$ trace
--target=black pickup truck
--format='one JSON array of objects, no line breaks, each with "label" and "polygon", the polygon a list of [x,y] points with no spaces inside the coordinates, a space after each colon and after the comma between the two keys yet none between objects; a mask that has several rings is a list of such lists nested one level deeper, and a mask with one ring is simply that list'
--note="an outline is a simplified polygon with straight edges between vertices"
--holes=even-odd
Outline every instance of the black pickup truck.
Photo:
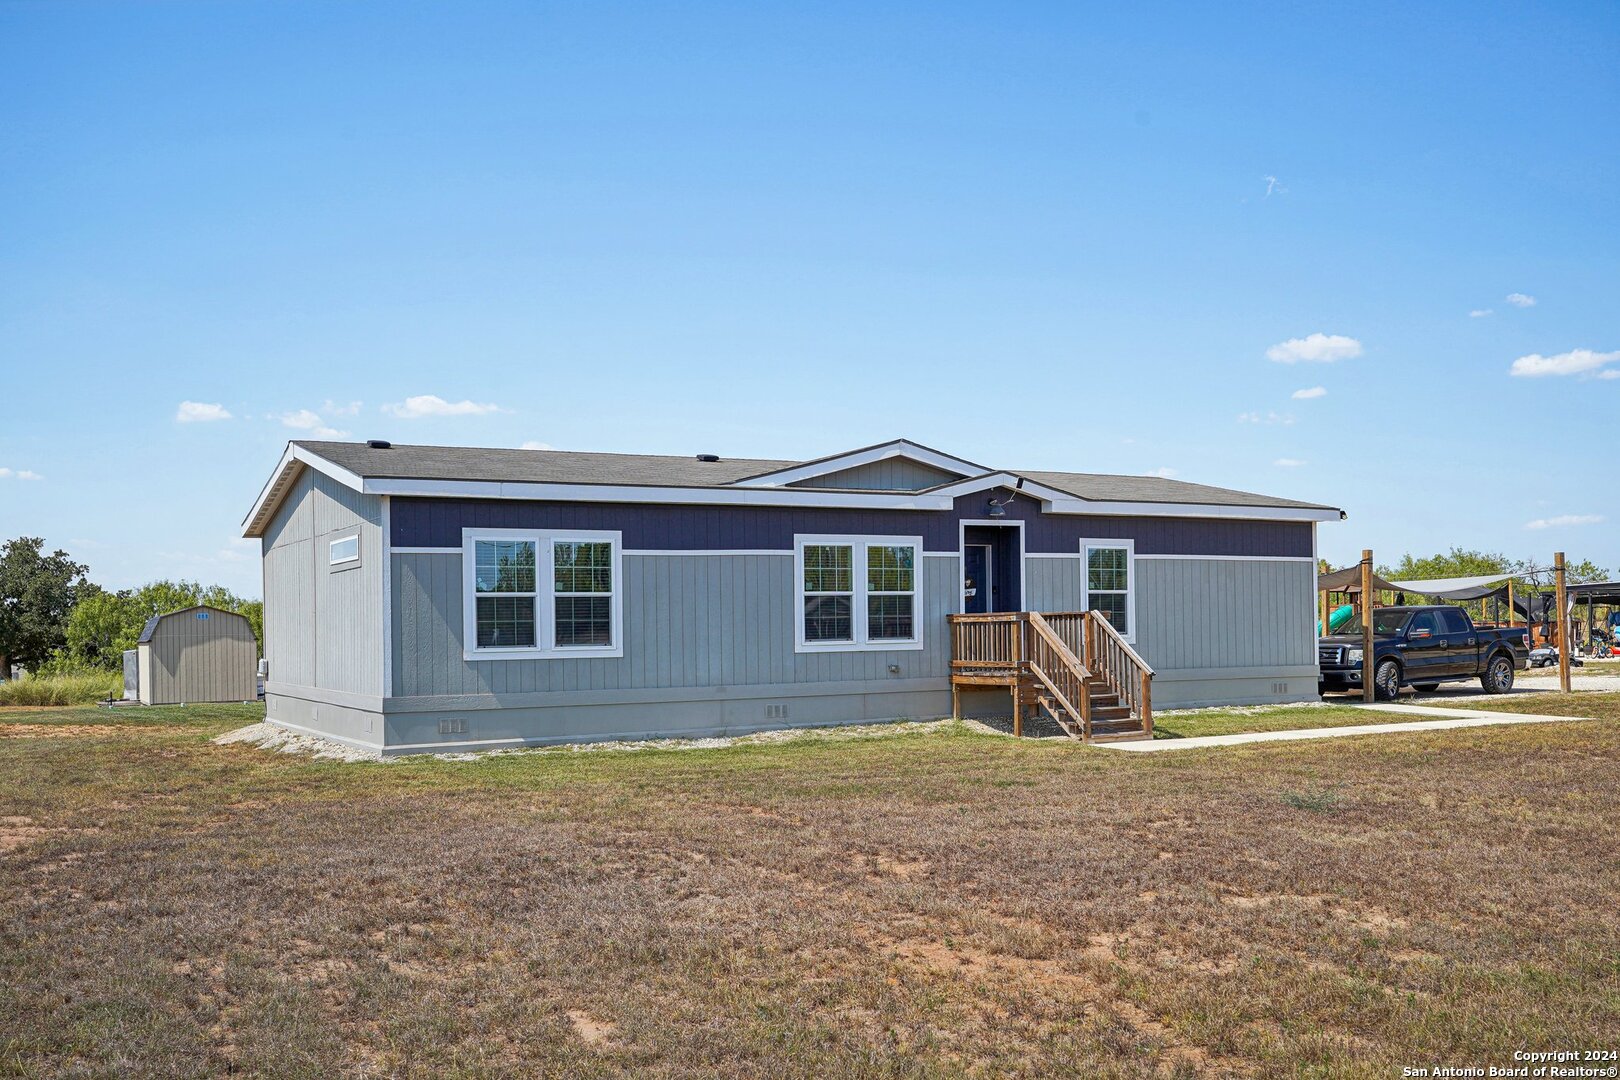
[{"label": "black pickup truck", "polygon": [[[1440,683],[1478,678],[1487,693],[1506,693],[1512,689],[1516,671],[1526,668],[1529,646],[1525,628],[1476,628],[1466,610],[1447,606],[1403,606],[1378,608],[1373,611],[1374,658],[1371,666],[1377,699],[1394,700],[1403,684],[1422,692],[1433,691]],[[1360,632],[1322,637],[1319,642],[1320,688],[1322,692],[1362,691],[1365,667]]]}]

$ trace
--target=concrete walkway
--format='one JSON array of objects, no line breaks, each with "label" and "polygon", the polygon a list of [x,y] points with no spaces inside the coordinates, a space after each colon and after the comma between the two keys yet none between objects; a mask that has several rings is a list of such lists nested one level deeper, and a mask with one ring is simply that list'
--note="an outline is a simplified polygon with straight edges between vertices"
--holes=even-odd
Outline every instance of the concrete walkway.
[{"label": "concrete walkway", "polygon": [[1590,719],[1581,717],[1493,712],[1388,703],[1374,703],[1354,706],[1377,711],[1436,718],[1411,722],[1299,729],[1171,739],[1161,739],[1095,744],[1103,748],[1127,752],[1153,752],[1226,746],[1265,742],[1301,740],[1398,733],[1406,733],[1497,725],[1542,723]]}]

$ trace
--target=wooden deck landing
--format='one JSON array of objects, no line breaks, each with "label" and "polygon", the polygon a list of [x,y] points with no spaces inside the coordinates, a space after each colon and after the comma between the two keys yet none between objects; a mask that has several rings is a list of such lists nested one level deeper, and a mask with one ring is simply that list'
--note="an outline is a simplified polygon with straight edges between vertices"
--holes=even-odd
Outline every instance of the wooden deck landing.
[{"label": "wooden deck landing", "polygon": [[1094,612],[1011,612],[1007,613],[951,615],[952,647],[951,675],[953,715],[959,717],[961,688],[1007,687],[1012,697],[1014,734],[1021,737],[1025,720],[1032,709],[1046,713],[1070,736],[1088,742],[1152,738],[1151,690],[1152,670],[1101,614]]}]

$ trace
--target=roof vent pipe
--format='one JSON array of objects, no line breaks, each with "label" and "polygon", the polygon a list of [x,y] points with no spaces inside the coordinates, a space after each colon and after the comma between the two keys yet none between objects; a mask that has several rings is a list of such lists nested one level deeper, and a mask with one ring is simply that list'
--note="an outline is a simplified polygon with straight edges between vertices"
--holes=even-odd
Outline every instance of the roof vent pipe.
[{"label": "roof vent pipe", "polygon": [[702,453],[696,455],[696,459],[701,462],[710,463],[720,462],[721,458],[716,454]]},{"label": "roof vent pipe", "polygon": [[376,439],[369,439],[366,444],[369,448],[376,449],[390,449],[392,444],[388,440]]}]

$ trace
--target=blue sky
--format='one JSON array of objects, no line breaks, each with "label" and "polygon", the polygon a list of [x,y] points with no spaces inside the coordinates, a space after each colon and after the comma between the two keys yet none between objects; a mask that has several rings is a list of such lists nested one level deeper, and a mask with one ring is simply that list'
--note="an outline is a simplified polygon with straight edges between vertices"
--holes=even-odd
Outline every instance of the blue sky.
[{"label": "blue sky", "polygon": [[[1363,5],[1333,13],[1267,5],[932,5],[146,4],[9,3],[0,14],[0,535],[38,534],[78,555],[109,586],[184,575],[258,594],[257,555],[236,528],[287,439],[325,429],[407,442],[777,457],[815,456],[900,435],[1002,467],[1149,473],[1345,506],[1351,521],[1322,528],[1322,553],[1339,563],[1371,545],[1382,558],[1461,545],[1546,560],[1554,549],[1620,568],[1616,469],[1620,400],[1620,9],[1612,5]],[[479,407],[448,416],[401,404],[428,397]]]}]

